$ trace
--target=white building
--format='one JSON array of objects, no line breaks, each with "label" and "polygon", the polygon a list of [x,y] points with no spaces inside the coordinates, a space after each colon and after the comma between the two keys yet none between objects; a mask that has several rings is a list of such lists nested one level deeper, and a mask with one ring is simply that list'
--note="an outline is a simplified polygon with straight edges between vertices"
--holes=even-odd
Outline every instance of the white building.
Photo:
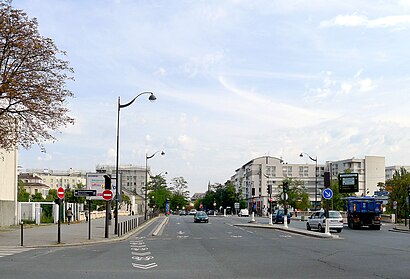
[{"label": "white building", "polygon": [[385,168],[385,181],[393,179],[393,177],[396,171],[400,171],[401,168],[403,168],[408,172],[410,172],[410,166],[390,166]]},{"label": "white building", "polygon": [[51,188],[49,189],[57,189],[61,187],[65,189],[69,188],[73,189],[80,184],[84,186],[86,185],[86,171],[76,171],[72,169],[67,171],[53,170],[45,169],[41,170],[37,169],[31,169],[24,172],[30,174],[40,177],[43,183]]},{"label": "white building", "polygon": [[0,226],[6,226],[15,225],[17,222],[17,165],[18,151],[16,150],[8,152],[4,150],[0,149]]},{"label": "white building", "polygon": [[365,159],[358,159],[354,158],[342,160],[337,161],[327,162],[326,166],[326,170],[330,172],[332,179],[337,179],[339,173],[345,173],[346,170],[349,170],[353,173],[359,173],[359,191],[356,195],[374,195],[374,192],[379,190],[378,183],[385,183],[386,173],[385,168],[385,158],[380,156],[365,156]]},{"label": "white building", "polygon": [[263,156],[252,160],[236,170],[231,179],[235,186],[237,192],[241,193],[243,198],[247,201],[250,208],[255,201],[256,205],[256,209],[259,214],[263,214],[269,207],[269,202],[268,185],[272,185],[272,191],[271,195],[275,204],[277,195],[282,192],[282,181],[288,178],[303,181],[306,190],[313,205],[316,201],[320,204],[320,196],[315,200],[315,193],[320,193],[323,188],[323,180],[322,176],[324,169],[324,165],[318,164],[318,176],[316,181],[316,164],[285,164],[282,159],[269,156]]}]

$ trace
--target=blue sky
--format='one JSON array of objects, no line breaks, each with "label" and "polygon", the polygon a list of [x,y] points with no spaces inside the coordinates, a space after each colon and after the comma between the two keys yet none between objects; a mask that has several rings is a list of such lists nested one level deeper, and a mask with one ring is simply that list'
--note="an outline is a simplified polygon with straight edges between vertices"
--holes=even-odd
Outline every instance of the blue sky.
[{"label": "blue sky", "polygon": [[145,166],[145,154],[165,150],[166,156],[157,155],[148,161],[154,173],[168,171],[167,180],[180,175],[187,180],[191,193],[204,192],[208,183],[224,183],[241,166],[253,158],[265,155],[280,157],[288,163],[314,163],[298,156],[303,151],[318,159],[319,163],[368,155],[386,156],[386,165],[410,165],[410,1],[355,1],[291,1],[234,0],[228,1],[159,1],[103,0],[99,1],[15,0],[13,5],[38,19],[40,34],[53,39],[59,48],[67,52],[67,59],[75,71],[75,81],[67,84],[76,97],[69,100],[70,115],[76,119],[76,124],[56,133],[58,142],[45,144],[46,154],[37,146],[20,152],[19,163],[23,168],[76,169],[93,171],[97,164],[115,164],[117,98],[124,104],[142,91],[153,91],[158,99],[151,104],[143,95],[131,106],[121,110],[120,141],[120,163]]}]

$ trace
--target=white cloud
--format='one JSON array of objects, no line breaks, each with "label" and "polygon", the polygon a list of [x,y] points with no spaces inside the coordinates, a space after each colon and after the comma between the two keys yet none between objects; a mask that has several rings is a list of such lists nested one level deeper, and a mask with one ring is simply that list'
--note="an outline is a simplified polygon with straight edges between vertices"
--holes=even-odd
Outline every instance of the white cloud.
[{"label": "white cloud", "polygon": [[404,15],[390,16],[382,17],[374,19],[370,19],[366,16],[360,15],[339,15],[334,18],[330,20],[320,22],[320,27],[344,26],[349,27],[365,27],[370,28],[389,27],[402,26],[406,26],[410,25],[410,15]]},{"label": "white cloud", "polygon": [[366,78],[358,81],[359,89],[360,92],[367,92],[372,90],[375,86],[370,78]]}]

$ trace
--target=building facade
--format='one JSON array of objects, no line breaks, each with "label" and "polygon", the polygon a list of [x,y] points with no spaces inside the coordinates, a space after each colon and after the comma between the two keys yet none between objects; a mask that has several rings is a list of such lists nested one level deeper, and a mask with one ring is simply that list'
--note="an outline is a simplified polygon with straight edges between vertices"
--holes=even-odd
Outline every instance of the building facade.
[{"label": "building facade", "polygon": [[[276,198],[282,191],[282,181],[288,178],[302,181],[311,201],[314,207],[315,201],[320,202],[320,198],[315,198],[315,193],[319,194],[323,186],[323,178],[321,179],[324,169],[324,165],[317,164],[318,169],[316,173],[316,164],[290,164],[284,163],[282,159],[269,156],[263,156],[252,160],[235,170],[235,174],[231,177],[231,181],[235,184],[236,190],[247,202],[250,208],[255,204],[257,213],[261,215],[266,214],[270,204],[269,200],[271,197],[276,205]],[[268,195],[268,186],[270,185],[272,189],[272,193]],[[315,176],[317,172],[318,177]]]},{"label": "building facade", "polygon": [[86,182],[86,171],[78,171],[71,169],[67,171],[53,170],[45,169],[41,170],[37,169],[29,169],[24,172],[30,174],[37,176],[41,178],[43,184],[47,185],[51,189],[57,189],[61,187],[65,189],[69,188],[73,189],[82,184],[85,188]]},{"label": "building facade", "polygon": [[353,173],[358,173],[359,177],[359,191],[356,195],[374,195],[374,192],[379,190],[378,184],[383,183],[384,185],[386,179],[386,175],[385,158],[380,156],[365,156],[365,159],[358,159],[354,158],[336,161],[328,162],[326,164],[326,170],[330,172],[332,179],[337,179],[339,173],[344,173],[348,170]]},{"label": "building facade", "polygon": [[403,168],[408,172],[410,172],[410,166],[390,166],[385,168],[385,181],[387,181],[393,179],[394,174],[395,176],[396,171],[400,171],[402,167]]},{"label": "building facade", "polygon": [[7,151],[0,149],[0,226],[8,226],[17,224],[17,166],[18,150]]},{"label": "building facade", "polygon": [[[130,164],[128,165],[119,165],[119,173],[121,177],[121,189],[125,189],[136,194],[141,196],[145,196],[144,189],[145,189],[146,173],[148,171],[147,177],[147,181],[150,181],[150,167],[147,168],[139,166],[134,166]],[[97,172],[110,174],[115,176],[116,170],[115,165],[99,165],[95,168]]]}]

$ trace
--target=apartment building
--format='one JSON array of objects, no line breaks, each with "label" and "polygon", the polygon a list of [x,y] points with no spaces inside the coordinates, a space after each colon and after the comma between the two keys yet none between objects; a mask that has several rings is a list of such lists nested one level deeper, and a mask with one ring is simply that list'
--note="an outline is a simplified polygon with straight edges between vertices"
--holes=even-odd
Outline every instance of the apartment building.
[{"label": "apartment building", "polygon": [[86,171],[78,171],[71,169],[66,171],[56,170],[42,169],[44,170],[36,169],[29,169],[24,172],[35,175],[41,178],[43,183],[48,186],[52,189],[57,189],[61,187],[65,189],[69,188],[73,189],[82,184],[85,188],[86,182]]},{"label": "apartment building", "polygon": [[396,171],[400,171],[401,168],[403,168],[408,172],[410,172],[410,166],[390,166],[385,168],[385,181],[387,181],[393,179],[394,174],[395,176]]},{"label": "apartment building", "polygon": [[[148,182],[150,179],[150,167],[147,168],[139,166],[135,166],[131,164],[126,165],[120,165],[118,169],[119,169],[119,173],[121,178],[121,187],[118,189],[125,189],[136,194],[141,196],[145,196],[144,189],[146,177],[146,171],[148,171]],[[95,168],[97,172],[110,174],[115,176],[116,170],[115,165],[99,165]]]},{"label": "apartment building", "polygon": [[317,169],[318,178],[316,180],[316,164],[292,164],[284,163],[282,159],[269,156],[263,156],[252,160],[235,170],[235,174],[230,179],[234,183],[237,192],[241,193],[243,198],[247,201],[250,208],[255,202],[257,212],[262,215],[269,207],[269,200],[270,196],[267,190],[269,184],[272,188],[272,192],[271,196],[276,204],[276,196],[282,192],[282,181],[288,178],[302,181],[313,205],[315,201],[320,202],[320,197],[315,200],[315,193],[319,194],[323,186],[323,179],[320,179],[324,171],[324,165],[318,164]]},{"label": "apartment building", "polygon": [[381,156],[365,156],[364,160],[355,158],[329,162],[326,163],[326,170],[330,172],[332,179],[337,179],[339,173],[344,173],[348,170],[353,173],[359,173],[359,191],[356,195],[374,195],[374,192],[379,190],[378,183],[385,183],[386,175],[385,158]]}]

